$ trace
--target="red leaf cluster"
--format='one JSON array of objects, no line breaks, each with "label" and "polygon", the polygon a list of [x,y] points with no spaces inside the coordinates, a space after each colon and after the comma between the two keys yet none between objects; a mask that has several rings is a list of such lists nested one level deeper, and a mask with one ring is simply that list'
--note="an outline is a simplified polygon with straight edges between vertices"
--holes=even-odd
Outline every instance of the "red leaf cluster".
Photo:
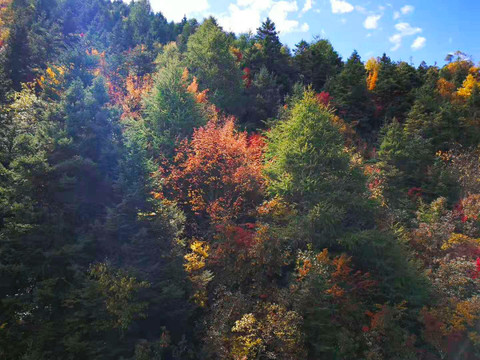
[{"label": "red leaf cluster", "polygon": [[195,130],[191,141],[185,141],[180,144],[172,165],[166,169],[164,179],[164,189],[168,193],[166,197],[177,201],[188,212],[207,217],[214,223],[220,224],[225,223],[247,213],[255,207],[260,199],[263,187],[262,168],[262,158],[263,140],[258,136],[248,137],[247,132],[239,132],[235,130],[235,122],[233,116],[222,120],[211,119],[205,126]]}]

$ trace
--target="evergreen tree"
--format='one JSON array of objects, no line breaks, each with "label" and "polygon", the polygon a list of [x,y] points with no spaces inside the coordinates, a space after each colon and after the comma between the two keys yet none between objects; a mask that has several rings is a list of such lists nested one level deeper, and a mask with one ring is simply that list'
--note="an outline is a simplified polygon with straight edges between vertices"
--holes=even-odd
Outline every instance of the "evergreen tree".
[{"label": "evergreen tree", "polygon": [[329,41],[321,39],[311,44],[309,44],[302,42],[298,44],[294,60],[297,68],[302,80],[305,85],[312,85],[313,89],[318,92],[322,91],[328,80],[333,77],[341,71],[343,64],[337,52],[333,48]]},{"label": "evergreen tree", "polygon": [[363,136],[368,136],[377,128],[374,116],[374,106],[370,95],[367,88],[366,75],[366,71],[363,62],[358,54],[355,50],[347,61],[342,71],[334,78],[329,83],[327,87],[329,92],[333,98],[333,103],[338,110],[339,115],[347,121],[356,125],[356,127]]},{"label": "evergreen tree", "polygon": [[238,102],[238,97],[242,88],[241,73],[230,50],[231,40],[222,30],[217,24],[216,19],[210,18],[205,20],[195,33],[189,37],[186,55],[186,63],[191,73],[197,77],[201,90],[208,89],[208,95],[210,100],[216,105],[230,113],[235,113],[239,110],[237,106]]},{"label": "evergreen tree", "polygon": [[364,180],[358,169],[351,168],[348,154],[344,152],[344,139],[334,121],[334,115],[318,101],[312,90],[308,90],[289,112],[287,119],[279,123],[268,133],[268,143],[266,173],[269,179],[269,189],[272,194],[281,196],[295,205],[303,216],[304,225],[303,231],[309,242],[315,243],[319,247],[329,244],[343,232],[355,229],[371,228],[373,215],[367,201],[363,198]]}]

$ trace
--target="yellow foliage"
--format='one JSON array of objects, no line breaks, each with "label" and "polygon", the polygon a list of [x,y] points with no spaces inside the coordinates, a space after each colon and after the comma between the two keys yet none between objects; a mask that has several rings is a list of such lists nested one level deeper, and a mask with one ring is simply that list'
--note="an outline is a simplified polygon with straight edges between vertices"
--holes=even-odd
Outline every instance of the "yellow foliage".
[{"label": "yellow foliage", "polygon": [[465,79],[461,88],[457,90],[457,95],[465,99],[470,97],[472,94],[475,88],[480,89],[480,85],[475,77],[471,74],[469,74],[466,79]]},{"label": "yellow foliage", "polygon": [[184,266],[185,270],[190,273],[201,269],[206,266],[205,265],[205,259],[197,254],[193,253],[190,253],[184,256],[184,257],[187,262]]},{"label": "yellow foliage", "polygon": [[450,237],[441,247],[442,250],[447,250],[457,245],[466,244],[476,244],[476,245],[480,244],[480,239],[478,239],[472,238],[463,234],[453,233],[452,233]]},{"label": "yellow foliage", "polygon": [[182,78],[181,79],[183,83],[186,83],[188,81],[189,73],[188,69],[185,67],[182,74]]},{"label": "yellow foliage", "polygon": [[480,299],[479,295],[469,299],[458,303],[456,305],[454,313],[451,319],[450,324],[455,331],[465,331],[469,327],[474,326],[477,320],[480,319]]},{"label": "yellow foliage", "polygon": [[66,68],[62,66],[50,65],[45,71],[45,75],[41,75],[36,81],[39,86],[44,89],[48,89],[54,93],[58,95],[62,90],[61,85],[64,84],[64,76],[66,72]]},{"label": "yellow foliage", "polygon": [[9,30],[9,24],[11,24],[13,16],[13,12],[11,9],[10,5],[12,1],[10,0],[0,0],[0,49],[7,40],[9,36],[10,31]]},{"label": "yellow foliage", "polygon": [[206,258],[208,257],[208,251],[210,250],[210,246],[205,242],[201,241],[194,241],[190,246],[192,251]]},{"label": "yellow foliage", "polygon": [[192,299],[199,307],[205,307],[208,297],[206,288],[208,284],[213,278],[213,274],[207,270],[199,273],[199,270],[203,269],[206,265],[206,260],[209,255],[210,247],[205,241],[194,240],[190,246],[191,252],[185,255],[184,258],[187,261],[184,265],[185,270],[190,274],[189,278],[192,283],[197,289]]},{"label": "yellow foliage", "polygon": [[480,67],[476,66],[474,66],[469,69],[469,74],[471,74],[477,78],[477,80],[480,75]]},{"label": "yellow foliage", "polygon": [[232,332],[237,333],[243,333],[243,335],[237,336],[233,344],[232,354],[235,359],[248,359],[251,355],[255,355],[262,343],[262,340],[258,336],[257,321],[254,315],[250,313],[251,314],[245,314],[241,319],[236,321],[234,326],[232,328]]},{"label": "yellow foliage", "polygon": [[365,69],[368,71],[367,84],[368,89],[371,91],[375,89],[378,78],[378,73],[380,66],[379,62],[374,58],[373,57],[367,61],[365,65]]},{"label": "yellow foliage", "polygon": [[283,306],[276,304],[268,304],[260,307],[256,313],[248,313],[243,315],[240,320],[237,320],[231,330],[235,335],[232,342],[231,355],[233,359],[250,359],[263,358],[268,350],[272,350],[277,354],[282,354],[282,358],[304,358],[303,351],[301,345],[301,332],[300,328],[301,318],[295,311],[289,311]]},{"label": "yellow foliage", "polygon": [[205,261],[208,256],[208,252],[210,248],[209,245],[202,241],[194,240],[190,247],[192,251],[191,253],[185,255],[184,258],[187,262],[184,265],[185,270],[190,273],[201,269],[205,267]]}]

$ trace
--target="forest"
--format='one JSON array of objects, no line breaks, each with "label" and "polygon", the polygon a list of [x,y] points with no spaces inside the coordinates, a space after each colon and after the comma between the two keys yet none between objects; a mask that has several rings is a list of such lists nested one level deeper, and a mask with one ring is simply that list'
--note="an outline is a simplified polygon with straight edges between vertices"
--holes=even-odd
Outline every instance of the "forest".
[{"label": "forest", "polygon": [[0,360],[164,359],[395,360],[480,359],[480,68],[462,51],[448,55],[444,66],[393,61],[387,54],[362,60],[356,51],[343,60],[326,38],[301,41],[292,50],[281,43],[274,22],[267,18],[255,32],[241,35],[225,32],[214,17],[170,22],[162,14],[153,12],[147,0],[126,3],[116,0],[0,0]]}]

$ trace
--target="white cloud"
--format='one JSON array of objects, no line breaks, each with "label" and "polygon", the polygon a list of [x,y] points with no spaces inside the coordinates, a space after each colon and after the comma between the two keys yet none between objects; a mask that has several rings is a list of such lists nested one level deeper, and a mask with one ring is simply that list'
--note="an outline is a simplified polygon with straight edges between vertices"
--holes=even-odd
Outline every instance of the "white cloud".
[{"label": "white cloud", "polygon": [[240,8],[235,4],[230,4],[228,10],[229,8],[229,16],[223,16],[218,18],[218,22],[225,30],[230,31],[237,33],[242,33],[252,31],[252,32],[257,28],[258,28],[261,22],[261,11],[255,8],[251,7],[244,8]]},{"label": "white cloud", "polygon": [[269,12],[268,16],[275,22],[277,30],[280,32],[285,33],[297,31],[304,31],[305,27],[308,32],[308,24],[305,23],[300,26],[298,20],[292,20],[287,18],[289,13],[298,11],[297,1],[279,1],[274,3]]},{"label": "white cloud", "polygon": [[355,10],[362,14],[366,15],[368,12],[365,7],[357,5],[356,7],[355,5]]},{"label": "white cloud", "polygon": [[174,21],[179,22],[185,16],[190,17],[188,16],[196,15],[200,14],[209,8],[208,0],[174,0],[176,1],[168,0],[150,0],[151,5],[152,9],[156,12],[160,12],[170,21]]},{"label": "white cloud", "polygon": [[332,11],[332,13],[337,14],[348,13],[353,11],[354,9],[353,5],[343,0],[330,0]]},{"label": "white cloud", "polygon": [[401,46],[403,37],[407,36],[411,36],[416,34],[422,32],[422,29],[418,27],[412,27],[409,23],[401,22],[403,23],[398,23],[395,25],[395,29],[399,32],[389,37],[389,41],[393,44],[391,51],[395,51],[399,49]]},{"label": "white cloud", "polygon": [[303,14],[307,12],[312,9],[314,3],[313,0],[306,0],[302,9],[301,14]]},{"label": "white cloud", "polygon": [[418,33],[422,32],[422,29],[418,27],[413,27],[408,23],[402,22],[404,23],[398,23],[395,25],[395,29],[400,32],[401,35],[404,36],[414,35]]},{"label": "white cloud", "polygon": [[300,31],[304,32],[308,32],[309,31],[309,27],[308,23],[303,23],[301,27],[300,26]]},{"label": "white cloud", "polygon": [[298,20],[293,20],[288,18],[290,14],[299,11],[296,0],[292,1],[280,0],[282,1],[264,0],[239,0],[229,5],[227,13],[217,16],[219,23],[225,30],[237,33],[253,32],[260,26],[262,21],[268,16],[275,22],[276,28],[280,33],[299,32],[307,32],[310,26],[306,23],[300,24]]},{"label": "white cloud", "polygon": [[389,38],[389,41],[395,45],[391,48],[391,51],[395,51],[399,49],[401,47],[402,37],[400,34],[395,34]]},{"label": "white cloud", "polygon": [[269,8],[272,4],[272,0],[237,0],[237,5],[243,7],[251,7],[260,10],[265,10]]},{"label": "white cloud", "polygon": [[402,15],[406,15],[414,12],[415,8],[414,6],[410,5],[405,5],[399,10],[401,11],[395,11],[393,17],[394,21],[395,20],[399,19]]},{"label": "white cloud", "polygon": [[405,5],[405,6],[401,8],[401,13],[404,15],[408,14],[413,12],[415,8],[413,7],[415,6],[409,5]]},{"label": "white cloud", "polygon": [[412,44],[411,47],[413,50],[419,50],[426,46],[426,38],[420,36],[416,38]]},{"label": "white cloud", "polygon": [[381,19],[382,15],[369,15],[365,20],[363,24],[366,29],[376,29],[378,26],[378,21]]}]

